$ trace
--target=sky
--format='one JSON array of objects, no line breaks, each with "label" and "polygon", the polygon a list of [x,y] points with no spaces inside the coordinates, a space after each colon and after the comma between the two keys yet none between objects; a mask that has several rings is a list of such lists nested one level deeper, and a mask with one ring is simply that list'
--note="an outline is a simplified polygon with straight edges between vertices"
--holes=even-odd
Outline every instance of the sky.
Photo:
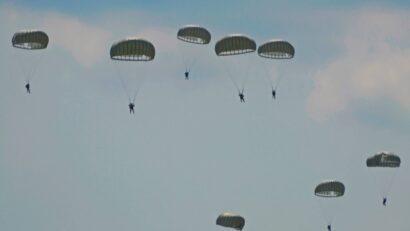
[{"label": "sky", "polygon": [[[406,1],[201,1],[43,1],[0,1],[0,224],[3,230],[13,231],[172,230],[222,231],[227,229],[215,225],[216,217],[223,212],[239,213],[246,218],[245,230],[325,230],[330,216],[333,230],[391,230],[406,231],[410,229],[410,207],[407,159],[410,146],[410,31],[410,4]],[[236,64],[215,55],[213,48],[217,40],[234,32],[252,37],[258,45],[270,39],[286,39],[296,48],[293,60],[264,60],[253,53]],[[156,57],[152,62],[131,66],[111,61],[108,53],[112,44],[127,37],[141,37],[153,43],[156,49]],[[12,34],[22,29],[39,29],[47,32],[50,42],[46,50],[29,55],[11,46]],[[211,44],[203,47],[186,46],[176,39],[177,30],[185,24],[196,24],[206,27],[212,34]],[[367,169],[365,165],[366,158],[385,149],[401,156],[402,164],[396,171]],[[316,184],[329,179],[339,180],[346,185],[346,195],[335,200],[324,200],[313,196]],[[245,92],[246,103],[240,103],[235,87],[228,76],[233,72],[236,78],[247,77]],[[128,100],[120,77],[127,87],[139,87],[134,116],[128,113]],[[196,60],[189,81],[184,80],[184,52]],[[34,70],[30,79],[33,94],[27,95],[24,88],[28,70]],[[278,83],[277,100],[272,100],[269,82]],[[387,208],[380,205],[385,186],[389,198]]]}]

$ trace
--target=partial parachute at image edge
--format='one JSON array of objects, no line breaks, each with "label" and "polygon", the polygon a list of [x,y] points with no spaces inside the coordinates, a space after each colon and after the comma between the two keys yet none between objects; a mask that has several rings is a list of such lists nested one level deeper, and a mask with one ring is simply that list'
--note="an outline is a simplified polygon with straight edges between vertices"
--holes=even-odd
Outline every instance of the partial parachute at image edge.
[{"label": "partial parachute at image edge", "polygon": [[48,36],[45,32],[38,30],[23,30],[18,32],[17,32],[13,35],[12,40],[12,46],[16,48],[31,50],[35,50],[46,49],[48,45],[49,41],[49,37]]},{"label": "partial parachute at image edge", "polygon": [[155,55],[155,48],[153,44],[147,40],[140,38],[127,38],[114,43],[111,47],[110,51],[110,55],[111,59],[115,60],[124,61],[150,61],[154,59]]},{"label": "partial parachute at image edge", "polygon": [[203,27],[201,27],[197,25],[187,25],[178,30],[177,37],[179,40],[190,43],[205,45],[205,44],[209,44],[211,39],[211,35],[209,31]]},{"label": "partial parachute at image edge", "polygon": [[345,188],[344,184],[338,181],[330,180],[328,181],[324,181],[317,185],[314,191],[314,194],[319,197],[339,197],[343,196],[345,192]]},{"label": "partial parachute at image edge", "polygon": [[219,215],[216,221],[216,224],[225,227],[232,228],[238,230],[242,230],[245,224],[245,219],[241,216],[236,214],[230,213],[221,213],[223,214]]},{"label": "partial parachute at image edge", "polygon": [[256,44],[254,40],[244,35],[238,34],[232,34],[222,38],[222,39],[216,42],[215,47],[215,52],[217,56],[222,56],[237,55],[255,52],[256,50]]},{"label": "partial parachute at image edge", "polygon": [[271,40],[264,43],[258,47],[258,54],[259,56],[264,58],[279,59],[291,59],[293,58],[295,54],[295,50],[293,46],[288,42],[284,40],[278,40]]}]

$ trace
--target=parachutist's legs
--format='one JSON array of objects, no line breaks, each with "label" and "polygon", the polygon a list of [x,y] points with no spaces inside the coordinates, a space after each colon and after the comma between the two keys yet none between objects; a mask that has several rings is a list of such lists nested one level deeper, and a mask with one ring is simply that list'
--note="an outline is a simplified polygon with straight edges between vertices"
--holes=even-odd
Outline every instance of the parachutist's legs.
[{"label": "parachutist's legs", "polygon": [[30,89],[30,85],[28,82],[25,86],[27,93],[30,94],[31,93]]}]

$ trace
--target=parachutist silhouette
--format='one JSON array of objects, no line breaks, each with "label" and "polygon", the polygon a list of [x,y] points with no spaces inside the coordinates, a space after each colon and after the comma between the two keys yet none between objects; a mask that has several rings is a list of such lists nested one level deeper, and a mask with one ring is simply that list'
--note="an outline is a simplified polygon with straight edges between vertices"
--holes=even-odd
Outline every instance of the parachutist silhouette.
[{"label": "parachutist silhouette", "polygon": [[243,92],[245,91],[243,90],[241,91],[240,91],[238,95],[239,95],[240,99],[241,102],[245,103],[244,94]]},{"label": "parachutist silhouette", "polygon": [[387,200],[387,198],[385,196],[383,199],[383,206],[386,206]]},{"label": "parachutist silhouette", "polygon": [[30,85],[28,82],[25,86],[27,93],[30,94],[31,93],[30,89]]},{"label": "parachutist silhouette", "polygon": [[331,231],[331,225],[328,225],[327,227],[328,231]]},{"label": "parachutist silhouette", "polygon": [[187,81],[189,78],[189,70],[186,70],[185,74],[184,72],[185,78]]},{"label": "parachutist silhouette", "polygon": [[129,106],[130,114],[133,113],[131,114],[135,114],[134,110],[135,104],[131,102],[130,102],[128,106]]},{"label": "parachutist silhouette", "polygon": [[276,99],[276,90],[272,90],[272,98],[275,99]]}]

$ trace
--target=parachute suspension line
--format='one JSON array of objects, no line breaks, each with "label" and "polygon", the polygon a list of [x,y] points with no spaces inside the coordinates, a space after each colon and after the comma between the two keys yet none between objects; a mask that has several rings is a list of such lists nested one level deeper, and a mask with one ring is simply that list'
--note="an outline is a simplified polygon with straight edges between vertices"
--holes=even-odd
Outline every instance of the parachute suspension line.
[{"label": "parachute suspension line", "polygon": [[181,57],[182,63],[183,67],[184,65],[185,70],[187,70],[189,68],[187,63],[187,59],[185,55],[185,52],[182,50],[184,49],[183,46],[179,40],[178,43],[178,50]]},{"label": "parachute suspension line", "polygon": [[[136,79],[141,79],[137,84],[132,96],[133,96],[132,99],[132,103],[135,103],[136,98],[143,84],[145,83],[146,79],[146,73],[145,75],[144,72],[140,78],[138,78],[138,74],[136,75]],[[136,71],[135,71],[136,73],[138,72]]]},{"label": "parachute suspension line", "polygon": [[[26,83],[29,83],[30,79],[30,73],[32,72],[29,67],[29,61],[28,63],[29,58],[28,57],[24,57],[28,60],[24,60],[23,56],[27,56],[30,54],[19,54],[17,53],[22,51],[15,51],[14,53],[16,57],[20,66],[19,70],[20,68],[21,73],[24,77]],[[33,63],[32,65],[34,65]]]},{"label": "parachute suspension line", "polygon": [[273,90],[275,90],[276,91],[279,86],[280,83],[282,79],[283,75],[279,74],[279,76],[275,86]]},{"label": "parachute suspension line", "polygon": [[235,80],[233,76],[233,74],[229,69],[229,68],[224,65],[222,65],[223,69],[225,69],[225,71],[229,74],[227,75],[228,77],[235,87],[237,89],[238,93],[241,93],[241,90],[238,84]]},{"label": "parachute suspension line", "polygon": [[243,91],[246,85],[249,78],[250,70],[251,66],[250,64],[250,60],[248,59],[245,71],[245,76],[242,82],[242,91]]},{"label": "parachute suspension line", "polygon": [[392,169],[390,170],[394,171],[387,181],[382,187],[385,187],[381,190],[383,190],[382,194],[383,197],[387,197],[389,193],[391,190],[393,184],[395,180],[397,174],[397,170],[399,169]]},{"label": "parachute suspension line", "polygon": [[263,71],[264,69],[265,74],[262,75],[266,78],[270,85],[272,90],[273,90],[275,89],[273,83],[272,79],[270,78],[270,74],[265,65],[261,65],[263,66]]},{"label": "parachute suspension line", "polygon": [[[121,84],[122,87],[126,95],[127,96],[130,103],[132,102],[131,97],[126,86],[123,76],[121,73],[121,70],[120,72],[119,67],[114,64],[115,65],[113,65],[117,73],[118,78],[119,77]],[[111,63],[113,63],[112,61]]]},{"label": "parachute suspension line", "polygon": [[[323,200],[320,200],[318,204],[319,204],[320,210],[322,214],[323,217],[327,223],[327,225],[331,225],[333,221],[333,216],[331,215],[331,211],[327,211],[331,209],[325,209]],[[326,198],[324,199],[328,199],[330,198]]]}]

